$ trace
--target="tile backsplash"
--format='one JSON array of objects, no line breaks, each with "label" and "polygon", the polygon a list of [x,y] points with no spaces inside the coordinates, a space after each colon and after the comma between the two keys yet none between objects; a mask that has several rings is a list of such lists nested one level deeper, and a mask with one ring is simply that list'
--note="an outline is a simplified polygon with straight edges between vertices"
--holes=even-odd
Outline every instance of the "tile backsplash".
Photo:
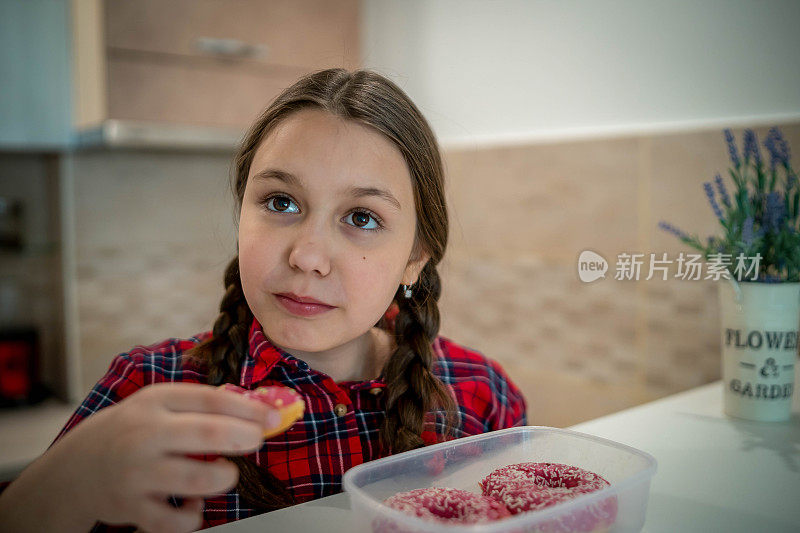
[{"label": "tile backsplash", "polygon": [[[528,398],[530,425],[567,426],[720,378],[716,288],[712,281],[614,281],[617,253],[668,253],[669,259],[691,250],[656,227],[662,218],[688,231],[706,235],[716,232],[714,217],[706,203],[701,184],[727,169],[727,150],[720,130],[540,144],[445,150],[451,221],[450,246],[440,269],[443,281],[441,334],[499,360]],[[222,293],[221,275],[235,248],[232,196],[228,188],[231,159],[229,154],[135,151],[97,151],[75,154],[74,167],[76,212],[78,296],[83,388],[87,391],[105,371],[113,355],[139,344],[149,344],[171,336],[185,337],[211,328]],[[588,248],[606,257],[610,267],[605,279],[583,284],[577,276],[577,256]],[[782,126],[791,146],[800,147],[800,124]],[[767,129],[756,129],[762,139]]]},{"label": "tile backsplash", "polygon": [[76,259],[82,383],[86,391],[105,373],[113,356],[140,344],[148,345],[170,337],[186,337],[211,329],[222,293],[222,273],[235,249],[235,238],[233,202],[228,183],[231,155],[213,153],[123,150],[82,152],[75,155],[73,165],[76,220]]}]

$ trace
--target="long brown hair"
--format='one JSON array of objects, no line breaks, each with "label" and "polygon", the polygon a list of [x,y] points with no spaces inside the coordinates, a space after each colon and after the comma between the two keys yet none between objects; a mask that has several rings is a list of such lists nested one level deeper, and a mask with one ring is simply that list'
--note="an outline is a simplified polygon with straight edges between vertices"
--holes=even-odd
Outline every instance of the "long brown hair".
[{"label": "long brown hair", "polygon": [[[239,209],[242,204],[247,179],[256,150],[269,133],[290,114],[304,108],[320,108],[340,117],[370,126],[390,139],[401,152],[411,175],[417,219],[414,253],[426,252],[430,257],[414,285],[411,299],[405,299],[399,286],[394,299],[399,309],[392,331],[396,348],[383,367],[385,383],[385,418],[379,434],[384,453],[397,453],[423,446],[422,433],[427,414],[436,409],[445,411],[445,433],[451,432],[456,410],[455,403],[447,388],[432,372],[434,357],[431,345],[441,327],[438,303],[441,292],[441,283],[436,267],[443,257],[448,238],[448,223],[441,156],[433,133],[421,113],[400,88],[380,74],[365,70],[350,72],[343,69],[328,69],[305,76],[275,99],[250,128],[236,154],[232,186]],[[237,255],[229,264],[224,275],[225,293],[210,338],[193,349],[189,355],[207,368],[208,384],[238,383],[248,348],[248,333],[253,317],[243,294]],[[267,470],[242,457],[230,457],[241,471],[237,490],[246,502],[261,510],[274,510],[294,503],[290,492]],[[382,316],[376,325],[387,327]]]}]

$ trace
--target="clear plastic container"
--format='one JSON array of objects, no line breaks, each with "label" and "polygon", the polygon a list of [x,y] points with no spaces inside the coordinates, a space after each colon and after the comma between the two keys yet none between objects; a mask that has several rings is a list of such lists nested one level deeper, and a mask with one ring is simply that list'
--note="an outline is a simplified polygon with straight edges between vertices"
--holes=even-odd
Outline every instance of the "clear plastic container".
[{"label": "clear plastic container", "polygon": [[[399,454],[356,466],[345,473],[342,486],[350,495],[352,510],[364,531],[423,532],[453,531],[466,532],[552,532],[581,531],[625,533],[641,531],[644,524],[651,479],[656,472],[657,462],[651,455],[631,447],[605,439],[573,431],[548,427],[528,426],[502,430],[454,440]],[[538,511],[527,512],[489,523],[469,525],[453,525],[423,520],[388,507],[381,501],[397,493],[419,488],[446,487],[467,490],[480,495],[479,482],[496,468],[522,462],[545,462],[562,463],[582,468],[600,475],[610,483],[608,487]],[[617,511],[604,523],[595,523],[587,519],[610,505]]]}]

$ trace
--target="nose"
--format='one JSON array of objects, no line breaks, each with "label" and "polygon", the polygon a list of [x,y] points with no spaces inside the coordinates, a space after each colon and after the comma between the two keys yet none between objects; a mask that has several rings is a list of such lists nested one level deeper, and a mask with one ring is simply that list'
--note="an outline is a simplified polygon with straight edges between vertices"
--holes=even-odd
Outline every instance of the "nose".
[{"label": "nose", "polygon": [[330,273],[331,262],[328,247],[330,238],[322,224],[314,224],[309,221],[301,226],[292,244],[289,256],[289,263],[292,268],[305,272],[316,273],[322,277],[326,276]]}]

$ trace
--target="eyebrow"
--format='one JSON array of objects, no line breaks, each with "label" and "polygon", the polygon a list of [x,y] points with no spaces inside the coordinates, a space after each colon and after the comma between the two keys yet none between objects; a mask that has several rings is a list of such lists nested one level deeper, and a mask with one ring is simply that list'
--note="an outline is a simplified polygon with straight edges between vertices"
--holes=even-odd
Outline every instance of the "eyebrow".
[{"label": "eyebrow", "polygon": [[[352,186],[346,191],[352,196],[356,198],[367,197],[375,197],[383,199],[393,205],[397,210],[401,210],[400,202],[388,191],[376,187]],[[283,170],[270,168],[262,170],[253,175],[251,179],[256,180],[263,180],[274,179],[299,188],[303,188],[303,184],[299,178],[293,174]]]}]

